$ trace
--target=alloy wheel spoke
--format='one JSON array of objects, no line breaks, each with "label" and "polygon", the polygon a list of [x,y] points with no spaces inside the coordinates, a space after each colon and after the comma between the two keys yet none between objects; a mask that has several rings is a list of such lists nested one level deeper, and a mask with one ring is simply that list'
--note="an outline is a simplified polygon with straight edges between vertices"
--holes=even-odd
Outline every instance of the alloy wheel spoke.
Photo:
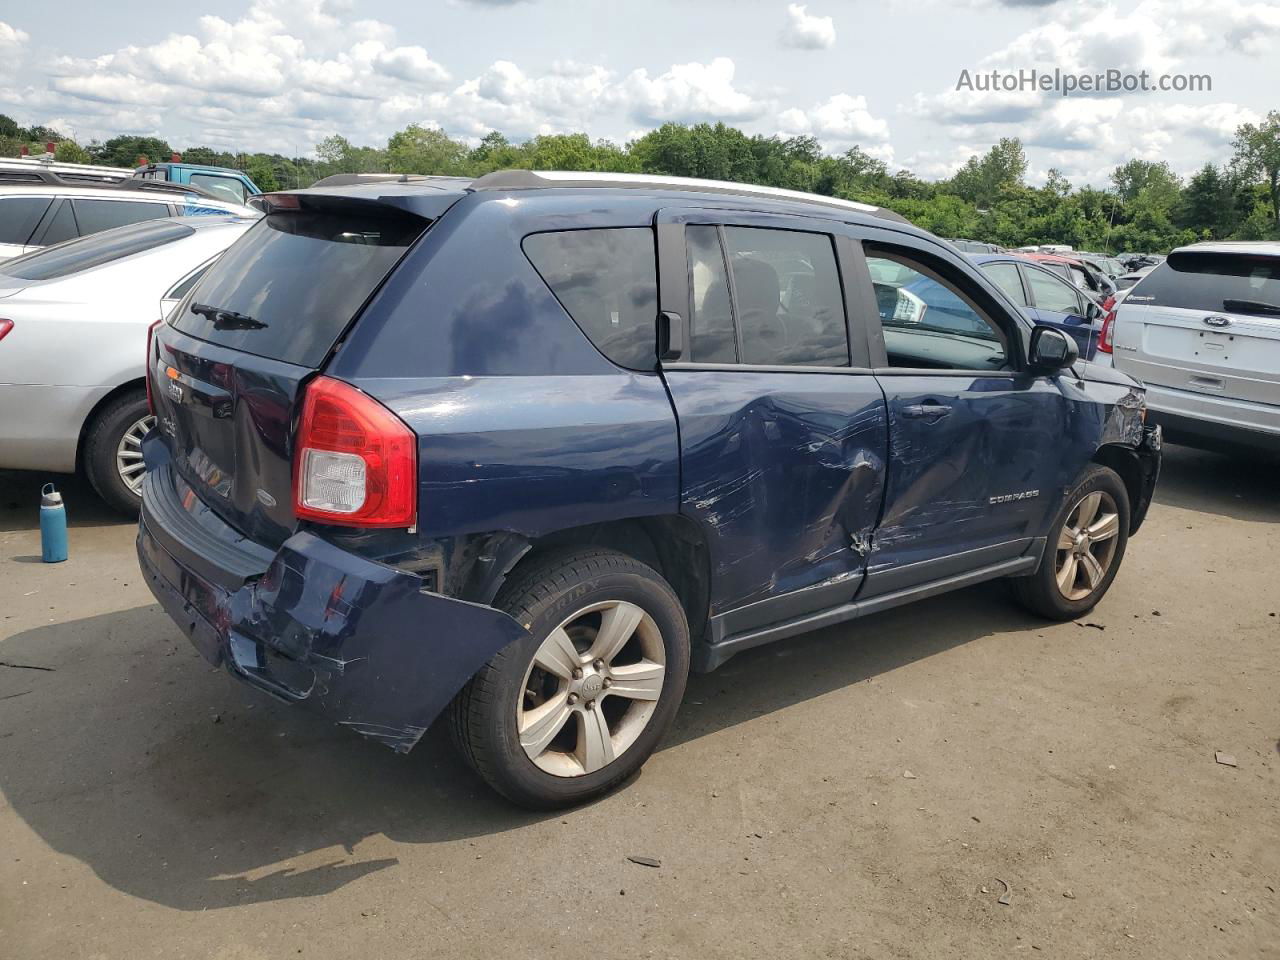
[{"label": "alloy wheel spoke", "polygon": [[1079,529],[1088,528],[1097,515],[1102,499],[1102,493],[1095,491],[1083,498],[1078,508],[1077,525]]},{"label": "alloy wheel spoke", "polygon": [[603,711],[597,708],[579,712],[581,723],[576,753],[577,759],[586,773],[591,773],[605,766],[614,759],[612,737]]},{"label": "alloy wheel spoke", "polygon": [[1057,575],[1057,582],[1060,590],[1064,596],[1069,596],[1074,588],[1078,566],[1078,560],[1076,554],[1072,553],[1067,556]]},{"label": "alloy wheel spoke", "polygon": [[539,648],[534,657],[534,661],[536,665],[562,679],[572,679],[575,670],[580,668],[581,658],[564,628],[558,628],[549,635]]},{"label": "alloy wheel spoke", "polygon": [[139,460],[128,464],[119,464],[118,471],[122,477],[129,477],[137,474],[141,472],[145,469],[145,463]]},{"label": "alloy wheel spoke", "polygon": [[638,700],[658,700],[661,694],[665,677],[665,665],[645,660],[638,663],[614,667],[610,670],[611,684],[607,692],[611,695],[615,695]]},{"label": "alloy wheel spoke", "polygon": [[644,611],[633,603],[619,602],[602,613],[600,627],[589,654],[589,659],[599,659],[609,664],[634,633],[644,616]]},{"label": "alloy wheel spoke", "polygon": [[1088,587],[1091,591],[1096,588],[1103,578],[1104,570],[1095,557],[1090,552],[1085,552],[1080,555],[1080,564]]},{"label": "alloy wheel spoke", "polygon": [[1060,533],[1057,545],[1057,550],[1070,550],[1074,548],[1077,531],[1073,528],[1069,526],[1064,526]]},{"label": "alloy wheel spoke", "polygon": [[543,753],[574,712],[568,706],[565,694],[559,694],[553,698],[533,709],[525,712],[521,720],[519,734],[521,745],[532,759]]},{"label": "alloy wheel spoke", "polygon": [[1096,542],[1114,538],[1119,532],[1119,516],[1115,513],[1106,513],[1094,521],[1087,531],[1091,540]]}]

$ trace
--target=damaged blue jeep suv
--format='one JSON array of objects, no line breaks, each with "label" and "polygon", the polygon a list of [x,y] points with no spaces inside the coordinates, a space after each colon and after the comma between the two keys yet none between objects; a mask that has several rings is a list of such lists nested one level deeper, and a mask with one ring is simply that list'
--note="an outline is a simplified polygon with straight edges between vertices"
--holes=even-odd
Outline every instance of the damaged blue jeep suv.
[{"label": "damaged blue jeep suv", "polygon": [[[263,198],[267,215],[213,265],[148,341],[147,382],[158,425],[148,436],[138,552],[150,589],[203,655],[255,688],[310,707],[358,733],[404,752],[443,714],[466,760],[501,794],[534,808],[570,805],[607,790],[639,768],[672,723],[690,670],[711,670],[739,651],[980,581],[1009,577],[1015,595],[1036,614],[1065,620],[1089,611],[1107,591],[1148,508],[1160,463],[1160,433],[1145,426],[1143,388],[1123,374],[1079,362],[1074,343],[1058,329],[1034,326],[998,288],[951,247],[886,211],[849,201],[729,183],[620,175],[507,171],[476,179],[348,177]],[[927,305],[910,291],[923,276],[942,288]]]}]

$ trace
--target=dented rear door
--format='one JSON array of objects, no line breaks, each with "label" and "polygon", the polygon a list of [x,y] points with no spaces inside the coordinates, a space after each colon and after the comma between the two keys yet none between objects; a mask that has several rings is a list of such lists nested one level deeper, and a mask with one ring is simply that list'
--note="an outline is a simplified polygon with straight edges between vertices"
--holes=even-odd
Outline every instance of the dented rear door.
[{"label": "dented rear door", "polygon": [[851,347],[844,304],[842,243],[824,220],[722,211],[678,210],[658,215],[661,308],[684,342],[680,356],[664,359],[663,374],[679,421],[682,471],[681,510],[701,525],[711,550],[712,635],[737,633],[850,601],[859,588],[883,490],[886,426],[883,394],[865,363],[865,338],[857,337]]}]

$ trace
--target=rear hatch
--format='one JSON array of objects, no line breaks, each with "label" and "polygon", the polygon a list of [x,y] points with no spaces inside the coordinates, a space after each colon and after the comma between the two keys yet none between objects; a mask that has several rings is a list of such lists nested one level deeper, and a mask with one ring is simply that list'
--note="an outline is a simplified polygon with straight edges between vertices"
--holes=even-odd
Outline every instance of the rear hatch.
[{"label": "rear hatch", "polygon": [[1230,399],[1273,404],[1280,403],[1280,256],[1253,251],[1189,250],[1173,254],[1135,286],[1118,308],[1114,337],[1114,365],[1145,383]]},{"label": "rear hatch", "polygon": [[305,383],[324,363],[356,315],[430,221],[424,217],[374,201],[329,195],[277,194],[271,212],[228,249],[176,307],[168,322],[157,327],[148,362],[153,402],[172,465],[199,498],[228,523],[259,543],[276,547],[296,529],[292,491],[292,434]]}]

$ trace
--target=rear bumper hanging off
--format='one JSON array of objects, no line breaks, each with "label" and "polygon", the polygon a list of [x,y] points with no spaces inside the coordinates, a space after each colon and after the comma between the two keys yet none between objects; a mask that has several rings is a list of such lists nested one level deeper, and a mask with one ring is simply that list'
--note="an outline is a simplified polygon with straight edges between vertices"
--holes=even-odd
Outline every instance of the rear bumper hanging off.
[{"label": "rear bumper hanging off", "polygon": [[[306,531],[290,537],[256,575],[250,567],[263,561],[263,547],[236,550],[241,537],[228,526],[223,537],[206,511],[197,522],[189,510],[169,499],[177,488],[168,463],[148,469],[137,543],[140,564],[152,593],[210,664],[222,665],[241,680],[286,701],[304,703],[346,727],[406,753],[469,678],[498,651],[526,633],[509,615],[485,606],[423,591],[423,579],[349,553]],[[240,553],[239,562],[230,562],[229,549]]]}]

